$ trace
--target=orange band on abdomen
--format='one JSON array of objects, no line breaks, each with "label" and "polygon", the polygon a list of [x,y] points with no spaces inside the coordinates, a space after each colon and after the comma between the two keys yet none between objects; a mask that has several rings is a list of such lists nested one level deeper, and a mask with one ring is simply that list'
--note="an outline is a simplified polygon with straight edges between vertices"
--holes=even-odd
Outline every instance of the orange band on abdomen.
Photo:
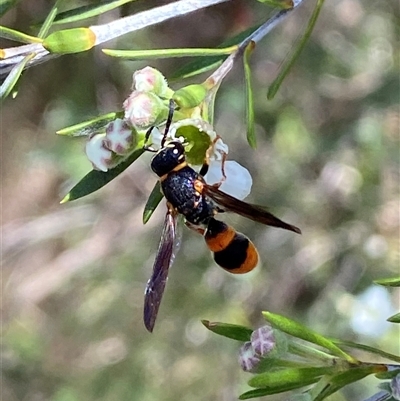
[{"label": "orange band on abdomen", "polygon": [[209,249],[213,252],[218,252],[223,250],[230,244],[233,239],[235,235],[235,230],[231,227],[225,224],[224,223],[223,231],[217,232],[212,232],[212,235],[208,235],[209,231],[206,232],[205,239],[207,245]]}]

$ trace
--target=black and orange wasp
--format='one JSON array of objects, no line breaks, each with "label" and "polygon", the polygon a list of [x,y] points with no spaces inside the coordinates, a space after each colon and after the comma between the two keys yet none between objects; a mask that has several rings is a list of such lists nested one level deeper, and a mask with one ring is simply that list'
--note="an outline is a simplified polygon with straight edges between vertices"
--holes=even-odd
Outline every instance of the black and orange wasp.
[{"label": "black and orange wasp", "polygon": [[[145,145],[144,149],[156,153],[151,160],[151,169],[159,177],[162,191],[167,201],[167,210],[160,242],[153,268],[152,276],[146,285],[144,307],[144,325],[152,333],[166,283],[169,269],[173,262],[177,246],[177,216],[182,215],[187,226],[204,236],[206,244],[214,256],[215,262],[230,273],[239,274],[248,272],[255,268],[258,262],[258,253],[253,243],[244,235],[222,221],[215,219],[216,214],[227,211],[231,211],[259,223],[301,233],[300,229],[279,219],[262,207],[244,202],[219,190],[220,184],[209,185],[205,182],[204,177],[208,170],[208,160],[206,159],[199,173],[189,166],[186,160],[184,145],[180,140],[172,140],[166,143],[168,133],[174,110],[174,103],[170,102],[170,111],[159,150],[155,150],[150,146]],[[147,131],[145,143],[147,142],[152,130],[151,128]]]}]

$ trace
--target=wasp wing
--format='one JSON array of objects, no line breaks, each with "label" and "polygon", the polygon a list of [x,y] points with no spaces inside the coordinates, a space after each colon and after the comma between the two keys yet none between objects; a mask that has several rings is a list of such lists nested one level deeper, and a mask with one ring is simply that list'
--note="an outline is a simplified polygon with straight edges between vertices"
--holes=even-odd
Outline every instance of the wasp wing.
[{"label": "wasp wing", "polygon": [[289,230],[300,234],[301,230],[297,227],[290,224],[286,223],[267,211],[264,207],[244,202],[221,191],[215,186],[204,184],[203,192],[213,200],[226,211],[231,211],[257,222],[267,225]]},{"label": "wasp wing", "polygon": [[153,267],[152,276],[148,282],[145,290],[144,311],[144,324],[148,331],[152,332],[166,284],[169,269],[173,262],[175,254],[179,247],[180,243],[180,238],[179,233],[177,236],[177,216],[175,212],[169,210],[165,217],[164,225],[159,246]]}]

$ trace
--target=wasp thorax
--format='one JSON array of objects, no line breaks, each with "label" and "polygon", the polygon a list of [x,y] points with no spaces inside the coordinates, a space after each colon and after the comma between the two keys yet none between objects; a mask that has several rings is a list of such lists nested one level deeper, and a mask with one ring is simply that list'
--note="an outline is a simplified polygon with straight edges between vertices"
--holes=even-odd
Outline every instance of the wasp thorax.
[{"label": "wasp thorax", "polygon": [[185,162],[185,151],[183,146],[180,141],[171,141],[166,146],[159,150],[157,154],[153,158],[151,162],[151,167],[154,172],[160,177],[173,171],[176,167]]}]

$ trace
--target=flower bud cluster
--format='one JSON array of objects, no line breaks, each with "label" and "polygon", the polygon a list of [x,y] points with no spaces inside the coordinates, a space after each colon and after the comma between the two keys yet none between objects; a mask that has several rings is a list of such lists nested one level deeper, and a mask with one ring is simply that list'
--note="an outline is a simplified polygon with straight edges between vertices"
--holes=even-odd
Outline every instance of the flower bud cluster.
[{"label": "flower bud cluster", "polygon": [[204,178],[209,185],[218,184],[221,191],[225,192],[239,199],[244,199],[250,192],[252,184],[252,178],[248,171],[236,161],[226,160],[229,148],[216,133],[213,127],[202,118],[202,106],[207,94],[205,86],[200,84],[190,85],[179,89],[175,92],[169,88],[165,77],[157,70],[151,67],[146,67],[133,73],[132,91],[123,104],[123,118],[117,119],[109,123],[105,129],[105,133],[99,133],[91,137],[86,146],[86,153],[94,168],[105,172],[114,167],[130,154],[138,144],[138,135],[144,137],[147,130],[151,129],[151,135],[149,139],[151,146],[156,149],[160,148],[164,134],[157,128],[166,122],[170,109],[170,99],[172,99],[177,109],[174,114],[175,120],[171,125],[166,140],[180,139],[185,144],[186,159],[189,164],[198,169],[206,161],[209,165],[208,172]]},{"label": "flower bud cluster", "polygon": [[276,350],[276,344],[277,344],[274,332],[271,326],[266,325],[259,328],[254,331],[251,336],[250,341],[244,343],[239,352],[239,362],[243,370],[247,372],[254,372],[260,363],[262,359],[268,357],[272,351]]},{"label": "flower bud cluster", "polygon": [[108,124],[104,133],[97,134],[89,138],[89,140],[86,145],[86,154],[95,169],[106,172],[120,162],[122,156],[129,154],[136,144],[136,133],[128,125],[125,120],[120,119],[116,119]]},{"label": "flower bud cluster", "polygon": [[146,67],[141,70],[137,71],[133,74],[133,80],[132,91],[128,98],[123,102],[124,115],[124,119],[117,119],[109,123],[105,129],[105,133],[101,133],[90,137],[86,147],[86,153],[94,168],[105,172],[119,163],[136,148],[138,140],[138,134],[152,126],[156,126],[165,121],[168,115],[168,102],[164,101],[168,95],[171,96],[171,92],[163,75],[155,69],[150,67]]}]

